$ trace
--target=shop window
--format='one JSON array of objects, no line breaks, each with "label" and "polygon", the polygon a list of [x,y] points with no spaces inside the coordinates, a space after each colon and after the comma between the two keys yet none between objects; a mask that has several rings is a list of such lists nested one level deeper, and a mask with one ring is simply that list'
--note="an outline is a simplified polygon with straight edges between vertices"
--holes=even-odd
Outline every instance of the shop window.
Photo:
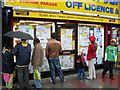
[{"label": "shop window", "polygon": [[61,43],[64,54],[59,56],[60,60],[61,68],[64,70],[74,69],[74,65],[75,55],[75,38],[76,40],[75,34],[76,36],[75,31],[77,31],[77,25],[73,23],[63,22],[57,22],[57,29],[56,30],[57,34],[57,38]]},{"label": "shop window", "polygon": [[118,50],[118,61],[117,59],[118,62],[115,66],[119,68],[120,66],[120,27],[112,27],[112,38],[115,39],[116,39],[116,46]]},{"label": "shop window", "polygon": [[[120,45],[120,27],[112,27],[112,37],[113,39],[116,39],[117,42],[116,44],[117,44],[116,46],[120,47],[119,45]],[[120,49],[118,48],[118,49]],[[120,51],[120,50],[119,51]]]},{"label": "shop window", "polygon": [[95,36],[96,38],[96,43],[98,44],[97,53],[96,51],[97,56],[96,61],[93,63],[98,64],[102,64],[104,53],[104,27],[103,27],[100,25],[96,25],[92,24],[94,25],[90,24],[79,24],[78,27],[78,55],[79,53],[79,52],[83,52],[84,54],[84,56],[86,60],[87,65],[88,65],[87,56],[88,49],[89,43],[88,45],[90,35],[91,36]]},{"label": "shop window", "polygon": [[[18,20],[20,21],[15,21],[14,23],[13,30],[16,31],[21,31],[29,34],[34,38],[39,38],[40,40],[41,46],[43,47],[44,51],[44,56],[43,60],[44,60],[42,68],[41,72],[42,70],[42,72],[46,71],[49,71],[49,67],[47,58],[45,56],[45,52],[46,44],[51,37],[51,34],[53,31],[54,26],[55,28],[54,24],[55,26],[54,22],[44,21],[34,21],[30,20],[32,21],[28,20]],[[33,40],[28,40],[28,43],[30,43],[32,48],[32,51],[34,47],[33,43]],[[14,39],[14,45],[15,47],[16,43],[18,43],[21,41],[18,39]],[[30,63],[29,68],[31,73],[33,73],[33,70],[31,65]]]}]

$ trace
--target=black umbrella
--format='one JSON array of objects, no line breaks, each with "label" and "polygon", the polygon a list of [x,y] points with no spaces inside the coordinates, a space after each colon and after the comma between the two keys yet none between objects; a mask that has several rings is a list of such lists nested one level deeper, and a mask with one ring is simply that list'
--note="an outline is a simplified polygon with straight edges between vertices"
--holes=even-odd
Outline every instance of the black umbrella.
[{"label": "black umbrella", "polygon": [[33,37],[29,34],[19,31],[9,31],[11,32],[7,32],[7,33],[3,35],[11,38],[17,38],[29,40],[33,40]]}]

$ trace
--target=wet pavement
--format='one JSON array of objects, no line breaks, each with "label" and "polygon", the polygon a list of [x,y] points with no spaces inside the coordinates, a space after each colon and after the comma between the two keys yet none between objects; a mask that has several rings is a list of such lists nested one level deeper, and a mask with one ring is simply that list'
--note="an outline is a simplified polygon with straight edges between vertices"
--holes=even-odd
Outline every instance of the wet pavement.
[{"label": "wet pavement", "polygon": [[[57,76],[57,79],[56,84],[53,84],[50,82],[51,80],[50,76],[49,78],[46,78],[42,79],[42,88],[120,88],[120,81],[119,83],[120,77],[120,71],[115,70],[114,73],[115,71],[115,77],[114,75],[115,80],[112,80],[108,78],[109,76],[109,74],[106,75],[106,78],[102,79],[104,78],[101,78],[102,74],[101,75],[102,70],[98,70],[96,71],[97,73],[97,78],[92,80],[86,80],[88,79],[84,80],[78,80],[77,78],[77,74],[74,74],[65,76],[65,82],[63,83],[62,84]],[[34,88],[34,81],[32,80],[30,80],[30,88]],[[86,72],[86,75],[88,75],[88,72]],[[18,84],[13,85],[16,87],[17,85]]]}]

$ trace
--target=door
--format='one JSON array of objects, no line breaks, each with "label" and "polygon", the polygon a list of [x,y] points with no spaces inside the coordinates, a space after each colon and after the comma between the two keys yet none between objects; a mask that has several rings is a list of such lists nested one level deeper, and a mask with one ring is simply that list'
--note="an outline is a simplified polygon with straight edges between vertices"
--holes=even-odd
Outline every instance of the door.
[{"label": "door", "polygon": [[56,28],[57,38],[61,43],[62,49],[63,50],[63,54],[59,56],[60,60],[61,68],[64,70],[74,69],[74,64],[75,56],[76,52],[75,54],[76,50],[75,52],[76,48],[76,37],[77,25],[75,24],[57,24]]}]

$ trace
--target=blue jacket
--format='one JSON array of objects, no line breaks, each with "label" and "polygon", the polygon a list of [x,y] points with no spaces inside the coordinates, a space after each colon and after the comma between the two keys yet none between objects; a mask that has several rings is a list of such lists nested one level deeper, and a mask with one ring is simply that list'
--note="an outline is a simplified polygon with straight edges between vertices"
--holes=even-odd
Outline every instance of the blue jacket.
[{"label": "blue jacket", "polygon": [[6,51],[3,55],[2,53],[2,73],[4,74],[5,73],[9,74],[13,74],[14,70],[14,62],[12,58],[11,52]]},{"label": "blue jacket", "polygon": [[22,45],[20,42],[19,45],[18,43],[12,51],[12,54],[15,55],[16,55],[16,66],[19,67],[28,67],[30,62],[31,52],[31,45],[29,44],[26,46],[22,46]]}]

